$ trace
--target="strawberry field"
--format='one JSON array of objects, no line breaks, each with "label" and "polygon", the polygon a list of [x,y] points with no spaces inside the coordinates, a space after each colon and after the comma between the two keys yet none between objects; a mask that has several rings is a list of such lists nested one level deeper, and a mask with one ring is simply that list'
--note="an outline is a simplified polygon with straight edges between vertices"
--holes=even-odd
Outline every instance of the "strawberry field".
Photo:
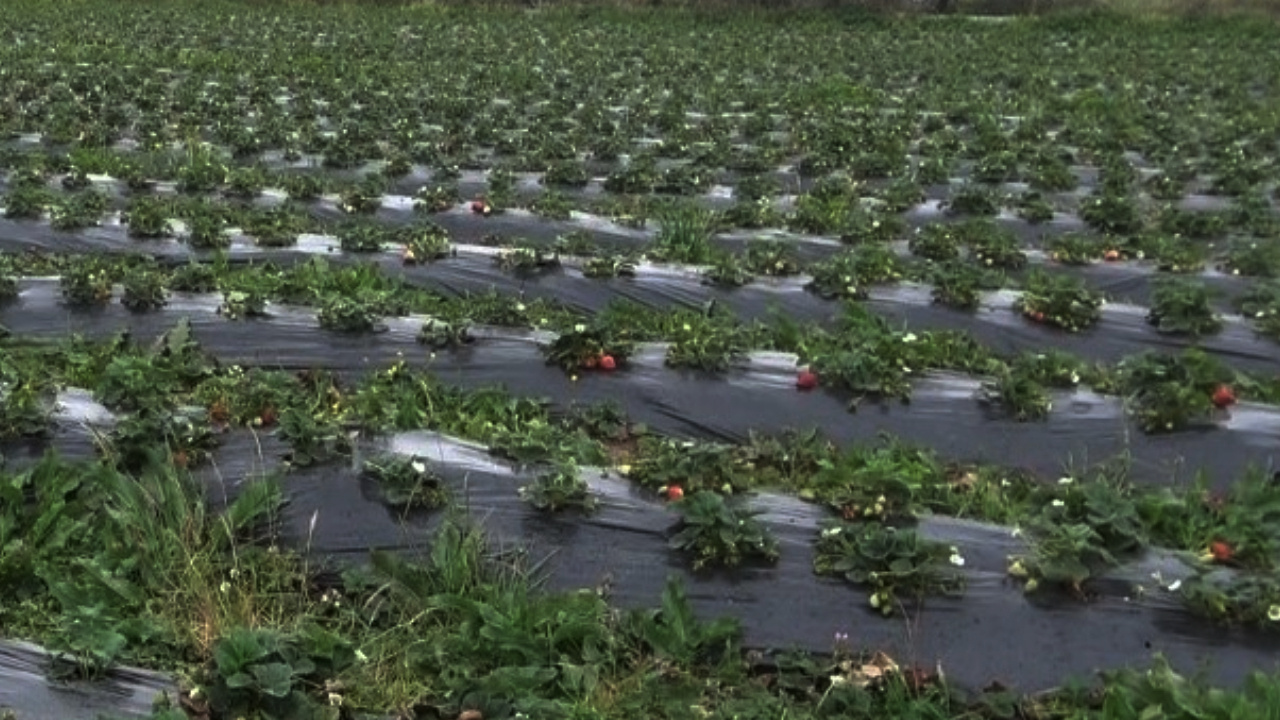
[{"label": "strawberry field", "polygon": [[890,19],[844,13],[467,9],[16,0],[0,16],[0,637],[0,710],[21,718],[789,718],[1267,718],[1280,699],[1275,658],[1280,645],[1280,49],[1274,24],[1238,20],[1156,21],[1080,14],[984,23],[961,17]]}]

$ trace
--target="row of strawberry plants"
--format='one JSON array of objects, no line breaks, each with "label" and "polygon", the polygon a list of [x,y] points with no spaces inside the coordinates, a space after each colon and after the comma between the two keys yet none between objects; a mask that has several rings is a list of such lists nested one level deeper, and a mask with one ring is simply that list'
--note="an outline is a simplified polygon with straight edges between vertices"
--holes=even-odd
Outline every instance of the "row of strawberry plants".
[{"label": "row of strawberry plants", "polygon": [[[193,317],[201,336],[230,361],[305,367],[322,362],[342,372],[357,372],[369,363],[404,356],[466,387],[497,383],[525,392],[549,394],[563,404],[566,398],[618,397],[631,412],[667,432],[702,437],[746,437],[759,425],[758,410],[773,428],[825,424],[848,443],[886,428],[951,452],[1001,458],[1049,472],[1071,456],[1097,457],[1125,449],[1143,464],[1142,474],[1153,483],[1180,467],[1230,474],[1251,462],[1268,462],[1257,436],[1276,424],[1272,413],[1251,403],[1229,413],[1238,391],[1247,396],[1274,398],[1275,387],[1248,379],[1195,352],[1181,357],[1147,354],[1131,358],[1115,368],[1090,368],[1067,356],[1034,354],[1002,359],[954,333],[898,333],[873,318],[857,315],[832,332],[780,327],[773,331],[810,363],[796,374],[797,356],[750,357],[738,332],[696,313],[648,319],[675,325],[664,333],[657,325],[637,330],[675,339],[670,346],[642,346],[610,329],[616,324],[603,317],[597,325],[580,324],[559,335],[504,334],[432,317],[390,322],[390,333],[370,339],[357,335],[316,333],[315,326],[366,333],[378,320],[348,300],[323,305],[317,313],[272,307],[272,316],[249,323],[227,322],[253,311],[242,296],[230,294],[219,308],[217,298],[182,297],[176,309],[163,313],[98,312],[63,327],[97,335],[124,329],[147,337],[177,317]],[[1123,406],[1116,401],[1091,400],[1074,390],[1082,382],[1129,397],[1127,405],[1139,427],[1154,434],[1220,425],[1218,434],[1181,433],[1179,451],[1172,455],[1157,439],[1138,434],[1119,443],[1115,432],[1124,424]],[[30,302],[18,315],[6,314],[20,333],[48,337],[51,319],[39,309],[41,296],[55,308],[56,286],[30,285]],[[1064,421],[1073,427],[1072,441],[1047,454],[1033,448],[1036,439]],[[934,381],[927,368],[952,367],[993,378],[985,383]],[[956,426],[981,425],[999,431],[966,438],[953,433]],[[727,371],[720,382],[684,373],[684,367]],[[836,392],[797,398],[787,388],[810,389],[821,382]],[[752,392],[729,399],[721,394],[722,382],[748,386]],[[881,413],[846,414],[861,402],[882,400]],[[720,406],[725,414],[713,420],[699,420],[700,403]],[[1051,428],[1018,427],[1009,420],[1050,419]],[[252,341],[266,330],[274,339],[269,349]],[[1073,418],[1082,402],[1094,406],[1087,418]],[[542,363],[567,369],[563,375],[538,370]],[[895,407],[890,399],[914,397],[914,405]],[[586,377],[593,370],[613,377]],[[628,322],[626,312],[617,313],[620,324]],[[437,353],[456,346],[460,352]]]},{"label": "row of strawberry plants", "polygon": [[[491,390],[459,391],[401,363],[350,386],[319,370],[298,373],[219,366],[200,350],[189,327],[181,325],[149,348],[124,341],[47,346],[14,345],[4,365],[7,429],[48,430],[35,416],[50,409],[51,392],[61,382],[93,387],[95,397],[126,418],[109,433],[108,457],[126,468],[144,459],[155,438],[164,437],[177,464],[194,467],[209,457],[226,427],[241,425],[277,430],[290,443],[290,465],[304,467],[352,451],[349,429],[379,432],[429,427],[480,440],[502,457],[550,468],[521,493],[539,509],[592,508],[577,468],[616,459],[623,475],[675,502],[685,514],[686,532],[676,535],[672,545],[692,553],[696,564],[736,563],[755,554],[768,561],[778,549],[761,527],[725,500],[762,487],[784,487],[829,507],[844,520],[821,530],[816,569],[874,585],[873,604],[889,610],[894,591],[906,594],[945,589],[930,583],[952,558],[913,538],[909,526],[921,513],[941,513],[1024,527],[1032,540],[1031,555],[1010,558],[1009,573],[1041,583],[1075,587],[1139,552],[1147,541],[1205,555],[1210,562],[1257,572],[1267,571],[1275,554],[1269,528],[1274,481],[1254,471],[1222,494],[1203,482],[1181,490],[1130,485],[1119,466],[1079,471],[1055,482],[996,466],[942,462],[932,453],[897,442],[840,449],[813,431],[759,436],[742,445],[678,441],[652,435],[610,405],[575,408],[568,416],[551,416],[540,403]],[[1222,619],[1261,621],[1275,610],[1277,592],[1248,595],[1269,585],[1253,575],[1226,589],[1215,586],[1205,572],[1186,583],[1183,596],[1194,608]],[[425,457],[396,463],[375,459],[365,466],[396,502],[437,505],[445,496]],[[890,574],[863,551],[883,545],[890,559],[926,564]],[[193,403],[203,409],[195,415],[180,408]]]},{"label": "row of strawberry plants", "polygon": [[[1027,255],[1012,245],[1008,238],[982,223],[956,226],[930,225],[907,245],[920,260],[908,263],[883,245],[860,246],[808,268],[814,275],[808,286],[825,297],[865,297],[867,284],[910,278],[935,284],[934,301],[964,310],[974,310],[982,301],[983,290],[1019,282],[1009,272],[1026,275]],[[663,261],[712,263],[704,275],[709,283],[731,287],[750,282],[753,269],[772,276],[796,275],[805,269],[788,245],[777,240],[748,243],[741,257],[722,253],[711,244],[712,230],[706,217],[686,211],[669,215],[670,223],[657,236],[650,254]],[[1194,337],[1217,333],[1224,325],[1212,306],[1215,295],[1205,283],[1190,279],[1166,278],[1151,280],[1152,308],[1147,319],[1161,333]],[[438,226],[428,223],[392,230],[372,222],[348,221],[333,228],[311,222],[309,230],[334,230],[338,247],[351,252],[370,252],[403,243],[406,260],[414,263],[448,254],[448,239]],[[1069,278],[1038,273],[1034,268],[1022,281],[1026,289],[1044,296],[1024,314],[1076,332],[1098,320],[1102,295]],[[282,208],[273,208],[244,219],[261,244],[289,246],[309,224]],[[1261,334],[1274,336],[1274,289],[1260,284],[1234,300],[1235,307],[1254,319]],[[534,246],[521,246],[498,257],[500,266],[518,275],[559,266],[559,259]],[[190,243],[218,247],[230,243],[225,219],[218,214],[198,213],[191,217]],[[592,256],[581,271],[595,277],[634,274],[636,255],[605,253]],[[582,232],[562,237],[555,250],[581,255],[599,251]],[[162,207],[136,209],[156,228],[148,237],[167,234],[169,222]],[[965,246],[968,262],[962,261],[960,248]],[[131,221],[130,233],[143,232]],[[1071,308],[1059,307],[1058,297]]]},{"label": "row of strawberry plants", "polygon": [[[346,308],[340,314],[356,320],[333,325],[334,329],[356,331],[373,327],[380,316],[413,312],[429,314],[454,324],[470,322],[535,327],[563,332],[590,325],[592,332],[608,332],[607,342],[672,341],[704,345],[708,350],[690,354],[689,365],[710,369],[724,369],[750,349],[781,349],[792,351],[831,345],[819,339],[826,333],[818,326],[795,325],[793,321],[771,315],[769,323],[741,323],[722,311],[653,311],[616,299],[591,315],[570,310],[552,301],[533,301],[531,306],[514,296],[493,296],[479,303],[465,294],[449,297],[415,287],[412,276],[393,276],[369,265],[335,266],[320,257],[292,267],[191,264],[169,269],[137,258],[108,261],[32,256],[17,260],[16,270],[27,273],[60,272],[63,297],[73,305],[97,305],[109,299],[115,282],[125,282],[121,303],[137,311],[163,307],[167,289],[201,292],[222,290],[225,310],[233,317],[260,314],[267,300]],[[1091,299],[1079,288],[1062,278],[1034,277],[1035,283],[1014,303],[1022,314],[1041,314],[1043,321],[1071,325],[1077,329],[1089,319],[1098,317],[1097,305],[1092,305],[1092,315],[1083,321],[1067,311]],[[912,360],[911,365],[922,369],[951,367],[937,357]],[[888,380],[860,384],[853,389],[883,392]],[[1152,311],[1147,319],[1171,323],[1180,315]],[[983,368],[982,358],[995,356],[993,349],[984,349],[966,369]],[[521,255],[497,254],[497,263],[521,263]],[[963,333],[945,331],[924,333],[929,336],[964,338]],[[9,298],[16,297],[16,280],[9,279],[5,293]],[[859,292],[845,299],[867,298],[867,290],[853,286]],[[783,338],[790,326],[804,329]],[[1085,359],[1073,359],[1075,366],[1087,366]],[[1114,383],[1094,382],[1095,386],[1106,388]],[[1177,307],[1173,302],[1154,308]],[[1263,360],[1259,371],[1270,366]]]},{"label": "row of strawberry plants", "polygon": [[[1240,200],[1227,211],[1207,213],[1190,211],[1171,206],[1159,212],[1147,230],[1109,220],[1097,227],[1098,233],[1058,239],[1050,235],[1053,252],[1068,262],[1092,259],[1152,258],[1161,270],[1180,273],[1196,272],[1212,261],[1233,272],[1276,274],[1275,259],[1266,253],[1274,244],[1277,213],[1265,199],[1253,197]],[[750,194],[732,208],[708,215],[707,221],[715,226],[761,229],[784,226],[799,232],[838,236],[849,241],[888,238],[905,230],[902,213],[923,198],[891,185],[883,197],[871,197],[880,209],[868,209],[858,183],[838,175],[825,178],[789,207],[780,206],[763,194]],[[575,208],[601,211],[637,222],[655,214],[654,204],[669,204],[672,200],[640,195],[621,201],[577,200],[562,193],[536,191],[521,202],[514,197],[514,177],[492,174],[488,182],[464,194],[450,179],[429,183],[414,194],[420,209],[432,210],[449,208],[478,193],[486,215],[520,203],[551,219],[566,219]],[[56,224],[67,229],[97,223],[106,201],[95,193],[79,194],[58,203],[43,184],[40,169],[16,174],[5,203],[8,217],[39,217],[50,207]],[[372,176],[343,188],[338,197],[341,207],[354,214],[376,211],[388,189],[388,180]],[[250,200],[266,189],[267,176],[256,170],[253,181],[220,182],[210,187],[177,185],[196,193],[225,186],[227,194],[239,201]],[[326,189],[322,176],[294,174],[281,177],[286,193],[303,202],[317,197]],[[71,189],[90,186],[86,173],[73,171],[61,181]],[[1225,253],[1214,249],[1210,242],[1229,232],[1234,236]],[[145,201],[138,201],[135,214],[149,217]],[[993,223],[993,236],[1013,232]],[[991,213],[978,212],[976,216],[993,215],[998,206],[990,205]]]}]

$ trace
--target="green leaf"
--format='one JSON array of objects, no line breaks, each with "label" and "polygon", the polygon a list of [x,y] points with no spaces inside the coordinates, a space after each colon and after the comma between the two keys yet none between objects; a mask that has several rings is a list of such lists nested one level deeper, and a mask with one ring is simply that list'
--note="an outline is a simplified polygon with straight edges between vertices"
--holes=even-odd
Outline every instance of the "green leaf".
[{"label": "green leaf", "polygon": [[268,663],[253,667],[253,674],[261,691],[268,696],[279,698],[287,697],[292,689],[294,671],[287,663]]}]

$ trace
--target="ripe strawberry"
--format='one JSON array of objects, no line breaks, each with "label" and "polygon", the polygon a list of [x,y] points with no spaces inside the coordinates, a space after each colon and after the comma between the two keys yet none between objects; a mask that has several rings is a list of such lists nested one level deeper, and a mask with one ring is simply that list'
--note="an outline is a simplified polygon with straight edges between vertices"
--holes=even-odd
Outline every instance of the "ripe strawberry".
[{"label": "ripe strawberry", "polygon": [[683,489],[678,485],[670,485],[667,490],[667,496],[668,500],[674,502],[683,499],[684,495]]},{"label": "ripe strawberry", "polygon": [[1120,258],[1120,254],[1118,250],[1114,249],[1111,249],[1106,251],[1104,255],[1105,260],[1110,261],[1118,261]]},{"label": "ripe strawberry", "polygon": [[484,213],[487,205],[484,201],[480,200],[473,200],[470,205],[471,211],[476,214],[480,214]]},{"label": "ripe strawberry", "polygon": [[796,381],[796,386],[799,390],[806,391],[817,387],[818,383],[818,378],[816,374],[809,370],[803,370],[798,373]]},{"label": "ripe strawberry", "polygon": [[609,371],[616,369],[616,362],[614,357],[607,354],[600,356],[599,363],[602,370]]},{"label": "ripe strawberry", "polygon": [[1043,323],[1045,319],[1044,313],[1040,311],[1034,311],[1029,315],[1032,320],[1038,323]]},{"label": "ripe strawberry", "polygon": [[1230,544],[1221,540],[1214,540],[1210,545],[1210,553],[1215,561],[1222,562],[1230,561],[1233,557],[1234,551]]},{"label": "ripe strawberry", "polygon": [[1236,403],[1237,399],[1233,390],[1230,386],[1224,384],[1217,387],[1212,396],[1212,402],[1218,408],[1225,408]]}]

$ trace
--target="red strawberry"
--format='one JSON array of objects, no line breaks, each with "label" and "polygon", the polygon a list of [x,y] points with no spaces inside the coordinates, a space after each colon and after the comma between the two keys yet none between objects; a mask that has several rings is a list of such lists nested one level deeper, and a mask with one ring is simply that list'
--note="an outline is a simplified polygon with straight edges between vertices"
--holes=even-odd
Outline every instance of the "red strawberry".
[{"label": "red strawberry", "polygon": [[606,371],[611,371],[616,369],[616,362],[614,357],[607,354],[600,356],[599,363],[600,368]]},{"label": "red strawberry", "polygon": [[1230,544],[1221,540],[1214,540],[1210,545],[1210,553],[1217,562],[1226,562],[1232,559],[1234,551]]},{"label": "red strawberry", "polygon": [[1236,397],[1233,389],[1229,386],[1224,384],[1217,387],[1212,396],[1212,401],[1215,406],[1219,408],[1225,408],[1236,403]]},{"label": "red strawberry", "polygon": [[678,501],[684,498],[684,490],[678,485],[670,485],[667,490],[667,497],[669,501]]},{"label": "red strawberry", "polygon": [[1117,261],[1120,259],[1120,255],[1119,250],[1111,249],[1107,250],[1104,256],[1105,260],[1110,261]]},{"label": "red strawberry", "polygon": [[476,214],[482,214],[487,215],[491,212],[491,208],[488,203],[483,200],[473,200],[470,205],[471,211]]},{"label": "red strawberry", "polygon": [[816,374],[809,370],[804,370],[798,373],[796,381],[796,386],[799,390],[806,391],[817,387],[818,383],[818,378]]},{"label": "red strawberry", "polygon": [[1032,320],[1038,323],[1044,322],[1045,316],[1043,312],[1039,311],[1035,311],[1029,314]]}]

